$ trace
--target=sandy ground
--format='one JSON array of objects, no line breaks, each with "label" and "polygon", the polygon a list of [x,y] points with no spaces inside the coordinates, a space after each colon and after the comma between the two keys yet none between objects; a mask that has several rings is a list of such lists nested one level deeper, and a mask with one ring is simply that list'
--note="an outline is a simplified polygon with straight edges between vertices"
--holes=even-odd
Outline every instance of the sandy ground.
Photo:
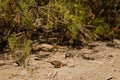
[{"label": "sandy ground", "polygon": [[[34,54],[30,56],[29,66],[24,67],[20,67],[18,66],[14,63],[6,65],[0,66],[0,80],[120,80],[120,49],[106,46],[106,43],[102,42],[96,42],[97,46],[96,46],[91,49],[88,48],[90,47],[85,47],[82,49],[76,49],[68,48],[65,46],[60,46],[52,51],[39,51],[39,53],[38,54]],[[54,68],[54,66],[47,61],[53,61],[55,60],[60,61],[65,64],[67,64],[67,66],[64,66],[60,68]],[[39,54],[49,54],[49,56],[47,57],[42,58],[38,60],[36,60],[37,56],[41,55]],[[68,53],[71,55],[66,57],[66,54]],[[2,63],[4,60],[1,59],[0,62]]]}]

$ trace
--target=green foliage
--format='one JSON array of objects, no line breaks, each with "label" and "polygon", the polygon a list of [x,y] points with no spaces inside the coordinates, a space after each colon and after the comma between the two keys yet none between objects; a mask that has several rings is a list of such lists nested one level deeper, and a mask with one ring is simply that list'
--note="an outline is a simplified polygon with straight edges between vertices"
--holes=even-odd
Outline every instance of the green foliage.
[{"label": "green foliage", "polygon": [[11,54],[13,59],[17,61],[18,65],[23,66],[27,63],[25,63],[26,60],[29,56],[31,52],[31,46],[30,48],[31,41],[30,40],[22,39],[25,41],[21,42],[19,37],[16,36],[16,34],[14,34],[8,38],[8,43],[10,51]]},{"label": "green foliage", "polygon": [[18,59],[16,61],[19,66],[27,66],[27,65],[29,61],[29,59],[28,59],[31,52],[31,46],[30,48],[31,41],[30,40],[26,40],[22,43],[23,44],[17,43],[21,45],[18,46],[20,46],[15,52],[14,54],[16,55],[16,59]]},{"label": "green foliage", "polygon": [[[78,30],[79,30],[83,23],[85,13],[81,5],[77,4],[73,4],[74,12],[74,14],[69,13],[65,15],[67,16],[64,17],[67,22],[68,20],[67,26],[68,24],[68,28],[70,32],[70,36],[71,35],[73,39],[75,39],[77,34],[78,34]],[[65,22],[65,21],[64,20],[64,22]]]},{"label": "green foliage", "polygon": [[[93,30],[92,28],[92,32],[97,35],[96,40],[97,38],[102,40],[107,39],[113,38],[111,39],[113,39],[117,32],[116,31],[116,26],[118,30],[119,29],[118,26],[120,26],[120,21],[118,20],[119,14],[120,16],[119,11],[119,7],[120,5],[118,0],[115,1],[115,0],[104,1],[100,0],[99,1],[95,0],[85,0],[85,4],[84,5],[86,9],[87,14],[88,18],[87,16],[85,19],[86,24],[89,24],[95,26]],[[119,37],[117,33],[117,37],[115,38]]]},{"label": "green foliage", "polygon": [[92,30],[92,33],[98,36],[94,36],[94,40],[99,39],[101,39],[101,37],[105,38],[106,37],[107,38],[110,28],[110,25],[108,23],[107,24],[103,18],[95,18],[94,20],[90,20],[89,23],[90,24],[94,25],[95,26]]},{"label": "green foliage", "polygon": [[79,27],[82,26],[83,21],[85,12],[84,11],[83,6],[78,3],[70,3],[68,0],[68,2],[60,0],[56,1],[58,0],[53,1],[55,2],[50,1],[52,2],[45,7],[45,8],[43,7],[39,10],[44,13],[47,18],[46,19],[47,22],[45,26],[44,24],[45,28],[50,29],[53,27],[62,26],[63,24],[70,33],[69,36],[71,36],[73,39],[77,37],[76,36],[78,33]]},{"label": "green foliage", "polygon": [[[1,9],[0,7],[1,13],[0,14],[3,19],[5,19],[5,22],[8,22],[9,22],[10,26],[9,24],[10,29],[17,28],[17,31],[21,31],[25,29],[28,31],[32,31],[31,32],[35,29],[37,28],[33,25],[33,24],[35,20],[35,17],[33,16],[33,12],[30,8],[29,10],[29,6],[30,6],[34,5],[31,3],[35,2],[33,0],[29,1],[28,0],[24,1],[20,0],[22,1],[17,1],[7,0],[3,0],[5,1],[1,1]],[[6,24],[8,23],[6,23],[4,23]],[[7,25],[6,27],[8,27]]]},{"label": "green foliage", "polygon": [[109,30],[109,25],[104,23],[103,24],[99,24],[95,30],[94,33],[98,35],[99,37],[100,40],[102,35],[103,38],[107,37],[105,38],[107,38]]},{"label": "green foliage", "polygon": [[[0,34],[1,32],[0,39],[0,43],[7,41],[8,41],[8,44],[11,50],[16,46],[16,42],[18,44],[22,43],[24,46],[20,45],[22,48],[25,47],[27,48],[29,44],[28,45],[29,41],[27,42],[26,42],[28,40],[32,37],[33,33],[36,33],[38,29],[39,30],[43,30],[43,34],[48,36],[45,37],[49,37],[49,33],[54,33],[53,30],[57,30],[58,28],[58,32],[56,32],[57,36],[57,40],[59,35],[61,39],[62,38],[61,42],[65,40],[79,40],[77,41],[86,40],[95,40],[99,39],[112,38],[109,36],[114,36],[118,38],[119,37],[120,27],[120,16],[119,7],[120,5],[118,0],[115,1],[113,0],[106,1],[102,0],[67,0],[69,1],[63,0],[50,0],[47,2],[46,2],[43,0],[42,1],[36,0],[0,0]],[[21,37],[15,37],[14,33],[18,34],[21,33],[26,33],[23,35],[26,35],[26,41],[24,41],[27,43],[23,43],[19,38]],[[26,52],[29,52],[29,49],[25,49],[25,51],[22,51],[26,54],[29,54]],[[18,38],[18,42],[17,40]]]},{"label": "green foliage", "polygon": [[35,21],[35,17],[33,13],[35,11],[31,11],[33,10],[28,7],[35,5],[34,4],[34,0],[29,1],[29,0],[24,1],[22,0],[19,1],[15,0],[0,0],[0,38],[1,42],[0,40],[0,45],[5,42],[9,41],[8,38],[9,37],[15,33],[17,34],[18,33],[25,32],[27,36],[28,40],[31,36],[31,34],[38,28],[33,24]]},{"label": "green foliage", "polygon": [[29,40],[25,40],[23,44],[22,43],[21,51],[22,49],[24,54],[27,58],[29,56],[31,51],[31,46],[30,48],[31,41]]},{"label": "green foliage", "polygon": [[12,36],[8,38],[8,42],[9,48],[12,54],[14,55],[14,51],[17,43],[18,42],[18,38],[17,38],[16,34],[13,34]]},{"label": "green foliage", "polygon": [[30,28],[30,30],[36,28],[33,26],[34,20],[34,16],[32,15],[32,11],[30,10],[29,9],[30,2],[31,3],[34,1],[27,2],[29,1],[23,1],[25,2],[20,1],[22,2],[19,2],[19,6],[16,10],[16,12],[20,12],[19,13],[22,17],[21,23],[23,23],[24,27],[27,27],[25,28],[29,30]]}]

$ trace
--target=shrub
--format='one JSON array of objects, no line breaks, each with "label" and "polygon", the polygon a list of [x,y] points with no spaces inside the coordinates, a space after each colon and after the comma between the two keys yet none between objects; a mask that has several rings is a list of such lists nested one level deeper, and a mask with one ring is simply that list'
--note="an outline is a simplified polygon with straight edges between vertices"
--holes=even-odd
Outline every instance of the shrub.
[{"label": "shrub", "polygon": [[31,41],[27,39],[22,39],[23,41],[22,40],[21,42],[21,37],[19,37],[15,34],[11,35],[8,39],[8,43],[11,55],[12,55],[12,57],[16,62],[19,66],[26,66],[27,65],[26,58],[28,61],[27,57],[28,58],[31,52],[31,46],[30,48]]}]

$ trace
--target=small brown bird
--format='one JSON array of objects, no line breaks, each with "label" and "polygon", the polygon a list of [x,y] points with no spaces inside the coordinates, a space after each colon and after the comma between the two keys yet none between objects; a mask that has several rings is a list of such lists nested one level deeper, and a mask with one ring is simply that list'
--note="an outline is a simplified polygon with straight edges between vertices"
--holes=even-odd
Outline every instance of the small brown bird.
[{"label": "small brown bird", "polygon": [[48,62],[52,64],[53,66],[54,64],[54,68],[60,68],[64,66],[66,64],[61,63],[63,62],[58,61],[54,60],[56,61],[52,61]]}]

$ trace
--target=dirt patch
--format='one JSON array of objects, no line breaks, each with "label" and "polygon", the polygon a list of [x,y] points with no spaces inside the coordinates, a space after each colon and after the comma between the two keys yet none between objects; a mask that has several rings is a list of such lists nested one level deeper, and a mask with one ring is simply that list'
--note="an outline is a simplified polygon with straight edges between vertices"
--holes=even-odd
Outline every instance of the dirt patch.
[{"label": "dirt patch", "polygon": [[[18,66],[14,63],[0,66],[0,80],[120,80],[120,49],[106,46],[106,43],[102,42],[97,42],[92,44],[96,45],[98,46],[92,46],[92,50],[90,47],[91,46],[87,46],[82,49],[77,49],[69,48],[64,46],[60,46],[55,49],[54,50],[54,47],[52,51],[39,51],[39,53],[31,55],[30,57],[29,66],[25,67],[20,67]],[[53,67],[55,66],[48,62],[51,61],[59,61],[64,64],[67,64],[64,66],[59,67],[61,68],[55,68]],[[5,61],[1,59],[0,61],[1,63]],[[47,55],[47,56],[44,57],[42,54]],[[87,54],[87,56],[85,55],[83,54]],[[42,58],[41,56],[42,55]]]}]

